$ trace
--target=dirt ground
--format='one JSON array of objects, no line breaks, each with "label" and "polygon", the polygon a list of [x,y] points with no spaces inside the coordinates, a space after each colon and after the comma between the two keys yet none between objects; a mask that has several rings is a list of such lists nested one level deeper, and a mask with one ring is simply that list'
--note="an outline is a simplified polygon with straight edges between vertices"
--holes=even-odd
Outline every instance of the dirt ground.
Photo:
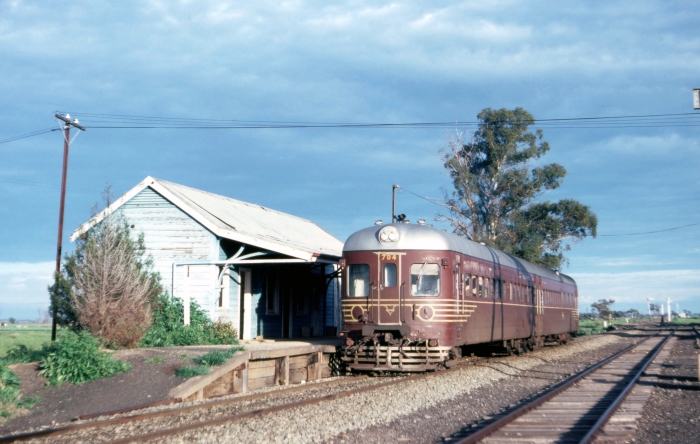
[{"label": "dirt ground", "polygon": [[[112,357],[128,362],[133,366],[131,371],[77,386],[67,382],[58,387],[45,387],[46,379],[37,375],[37,364],[20,364],[11,367],[21,381],[20,390],[24,398],[37,397],[41,399],[31,410],[22,415],[14,416],[0,426],[0,436],[7,435],[33,428],[69,421],[79,416],[130,408],[168,399],[169,391],[186,380],[175,376],[176,370],[184,366],[194,365],[190,358],[201,356],[214,349],[226,349],[231,346],[198,346],[192,347],[155,348],[124,350],[117,351]],[[148,358],[164,357],[164,362],[145,363]]]}]

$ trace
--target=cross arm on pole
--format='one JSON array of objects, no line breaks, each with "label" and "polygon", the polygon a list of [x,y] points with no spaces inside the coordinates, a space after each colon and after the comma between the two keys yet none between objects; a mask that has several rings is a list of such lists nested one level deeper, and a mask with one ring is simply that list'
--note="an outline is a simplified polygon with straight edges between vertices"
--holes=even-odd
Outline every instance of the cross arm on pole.
[{"label": "cross arm on pole", "polygon": [[83,131],[87,131],[85,130],[87,129],[79,124],[77,119],[71,121],[69,117],[71,117],[69,115],[63,116],[56,112],[55,117],[58,119],[63,121],[69,125],[73,126]]}]

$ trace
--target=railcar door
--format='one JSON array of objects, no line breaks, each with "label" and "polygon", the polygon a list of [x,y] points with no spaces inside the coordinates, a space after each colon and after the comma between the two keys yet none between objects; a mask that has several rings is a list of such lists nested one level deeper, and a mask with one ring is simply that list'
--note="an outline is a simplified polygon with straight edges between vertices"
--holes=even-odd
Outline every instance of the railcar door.
[{"label": "railcar door", "polygon": [[401,315],[402,317],[405,293],[405,286],[402,274],[402,258],[405,253],[391,252],[375,252],[377,261],[377,265],[376,292],[376,323],[383,325],[400,325],[402,322]]},{"label": "railcar door", "polygon": [[539,276],[534,276],[534,285],[535,287],[533,297],[534,300],[530,302],[532,302],[534,306],[534,336],[537,337],[542,336],[544,332],[544,319],[543,296],[543,290],[542,281]]}]

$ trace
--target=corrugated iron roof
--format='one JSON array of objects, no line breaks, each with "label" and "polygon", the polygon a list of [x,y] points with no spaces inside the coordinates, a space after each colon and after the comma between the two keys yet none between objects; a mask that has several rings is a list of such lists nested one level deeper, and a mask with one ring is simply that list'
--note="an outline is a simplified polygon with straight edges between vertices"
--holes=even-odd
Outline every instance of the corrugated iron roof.
[{"label": "corrugated iron roof", "polygon": [[299,258],[313,261],[315,257],[321,255],[339,258],[342,254],[343,243],[311,221],[268,208],[200,190],[149,176],[109,207],[76,230],[70,238],[73,240],[99,222],[105,217],[146,187],[150,187],[184,211],[218,236]]},{"label": "corrugated iron roof", "polygon": [[231,230],[254,237],[294,247],[305,251],[338,257],[342,255],[343,243],[317,225],[312,221],[258,205],[245,202],[159,179],[153,179],[182,199],[189,203],[214,224],[224,229]]}]

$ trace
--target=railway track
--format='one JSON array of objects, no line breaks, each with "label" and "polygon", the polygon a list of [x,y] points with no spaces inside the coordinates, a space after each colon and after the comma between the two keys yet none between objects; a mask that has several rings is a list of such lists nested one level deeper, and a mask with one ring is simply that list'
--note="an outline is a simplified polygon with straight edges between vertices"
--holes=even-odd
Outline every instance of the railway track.
[{"label": "railway track", "polygon": [[[382,379],[359,377],[335,380],[261,393],[184,406],[170,407],[158,411],[129,414],[118,417],[96,420],[0,438],[0,443],[33,440],[40,442],[107,442],[114,443],[129,442],[166,441],[170,437],[199,429],[215,427],[266,415],[369,392],[394,385],[436,377],[463,370],[464,366],[460,365],[454,368],[435,373],[431,373]],[[482,359],[470,359],[464,364],[480,366]]]},{"label": "railway track", "polygon": [[563,381],[550,388],[537,397],[508,412],[496,416],[486,423],[460,436],[454,436],[459,444],[486,443],[556,443],[590,443],[595,439],[635,385],[637,381],[675,332],[674,330],[667,334],[659,334],[642,340]]},{"label": "railway track", "polygon": [[[299,392],[330,388],[344,384],[352,384],[368,379],[365,375],[350,378],[336,379],[312,384],[300,385],[283,389],[177,407],[100,419],[54,428],[48,428],[35,431],[0,437],[0,443],[10,443],[37,440],[73,442],[77,434],[84,440],[86,435],[93,434],[97,441],[110,443],[143,441],[173,435],[172,430],[190,430],[191,423],[178,427],[178,418],[193,413],[200,417],[201,412],[209,412],[235,406],[275,397],[295,394]],[[242,420],[249,417],[262,415],[310,402],[314,402],[314,397],[308,400],[226,415],[220,415],[215,419],[194,422],[196,427],[228,421]],[[153,425],[157,430],[160,425],[161,430],[145,434],[139,432],[143,425]],[[185,422],[189,422],[192,418],[188,417]]]}]

